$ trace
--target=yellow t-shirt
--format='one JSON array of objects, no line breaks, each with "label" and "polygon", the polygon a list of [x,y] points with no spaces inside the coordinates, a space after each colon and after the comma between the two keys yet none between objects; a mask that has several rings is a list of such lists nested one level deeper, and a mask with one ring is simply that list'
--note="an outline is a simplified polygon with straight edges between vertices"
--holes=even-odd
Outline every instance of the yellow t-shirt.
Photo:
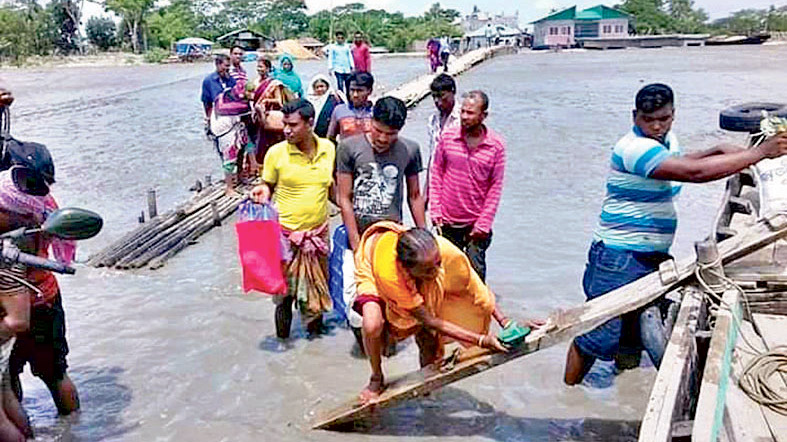
[{"label": "yellow t-shirt", "polygon": [[279,221],[284,228],[295,231],[309,230],[319,226],[327,220],[328,210],[328,193],[333,180],[333,171],[335,160],[335,148],[332,142],[326,139],[315,137],[317,144],[316,153],[311,161],[295,146],[286,141],[281,142],[271,147],[265,155],[262,176],[263,180],[275,186],[274,202],[279,212]]}]

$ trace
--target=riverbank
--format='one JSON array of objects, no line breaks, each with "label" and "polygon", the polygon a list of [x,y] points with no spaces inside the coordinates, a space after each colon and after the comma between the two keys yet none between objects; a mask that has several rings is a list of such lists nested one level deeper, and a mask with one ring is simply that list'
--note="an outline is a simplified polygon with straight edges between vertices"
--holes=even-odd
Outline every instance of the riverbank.
[{"label": "riverbank", "polygon": [[[127,52],[103,52],[98,54],[88,55],[50,56],[31,56],[26,58],[19,64],[8,62],[0,62],[0,69],[68,68],[77,67],[102,67],[135,66],[150,64],[159,64],[146,62],[143,54],[135,54]],[[420,58],[425,58],[426,54],[422,52],[403,52],[399,53],[392,53],[372,54],[372,59]],[[214,53],[228,53],[228,51],[218,50]],[[212,61],[212,58],[205,58],[205,62]]]},{"label": "riverbank", "polygon": [[0,69],[16,69],[70,67],[110,67],[146,64],[143,55],[124,52],[105,52],[92,55],[75,55],[63,56],[59,55],[45,56],[31,56],[26,58],[18,65],[6,62],[0,64]]}]

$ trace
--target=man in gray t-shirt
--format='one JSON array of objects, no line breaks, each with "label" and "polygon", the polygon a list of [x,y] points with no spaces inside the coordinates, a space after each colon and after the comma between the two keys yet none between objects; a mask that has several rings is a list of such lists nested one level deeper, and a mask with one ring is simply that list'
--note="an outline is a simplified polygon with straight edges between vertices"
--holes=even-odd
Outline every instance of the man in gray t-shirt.
[{"label": "man in gray t-shirt", "polygon": [[419,146],[414,142],[397,136],[406,118],[406,107],[402,101],[392,97],[386,97],[377,101],[374,107],[370,133],[345,138],[339,144],[337,154],[337,198],[347,230],[350,247],[355,250],[361,235],[368,226],[380,220],[402,221],[403,185],[407,184],[408,204],[417,227],[425,227],[424,201],[420,191],[418,175],[422,168]]},{"label": "man in gray t-shirt", "polygon": [[[336,164],[336,196],[347,232],[350,249],[346,251],[343,260],[343,294],[347,310],[348,320],[362,351],[364,347],[361,331],[362,317],[352,308],[357,294],[355,289],[353,252],[357,247],[362,233],[369,225],[382,220],[401,222],[404,182],[407,187],[407,201],[415,223],[417,227],[425,228],[425,203],[420,190],[419,177],[422,167],[419,147],[415,142],[399,138],[398,134],[405,123],[408,111],[403,101],[393,97],[383,97],[376,102],[373,109],[370,130],[366,133],[341,139],[337,149]],[[389,343],[388,355],[395,353],[395,340]]]}]

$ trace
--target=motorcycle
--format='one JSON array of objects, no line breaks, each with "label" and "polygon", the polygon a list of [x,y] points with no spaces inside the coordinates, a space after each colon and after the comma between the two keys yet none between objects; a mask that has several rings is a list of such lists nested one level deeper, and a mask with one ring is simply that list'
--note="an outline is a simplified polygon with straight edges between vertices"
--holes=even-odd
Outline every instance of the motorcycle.
[{"label": "motorcycle", "polygon": [[[44,234],[67,240],[83,240],[93,237],[98,234],[103,226],[103,219],[96,213],[85,209],[75,208],[62,208],[51,213],[40,227],[34,228],[24,227],[0,234],[0,269],[20,264],[64,274],[73,274],[77,271],[72,267],[59,262],[35,255],[22,252],[16,244],[23,238],[37,234]],[[11,278],[40,294],[39,290],[27,281],[8,272],[4,272],[3,276]]]}]

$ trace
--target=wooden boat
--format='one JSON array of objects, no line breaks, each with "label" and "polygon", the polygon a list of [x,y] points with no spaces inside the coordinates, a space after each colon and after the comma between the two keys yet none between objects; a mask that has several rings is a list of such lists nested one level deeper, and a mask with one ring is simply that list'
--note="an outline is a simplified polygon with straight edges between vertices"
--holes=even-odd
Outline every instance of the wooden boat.
[{"label": "wooden boat", "polygon": [[[718,213],[711,237],[697,247],[699,261],[703,263],[698,281],[684,288],[681,306],[640,428],[640,442],[689,440],[703,442],[718,441],[787,441],[787,402],[782,404],[783,415],[751,397],[742,389],[741,378],[752,379],[751,375],[759,375],[783,398],[787,398],[787,365],[782,366],[782,373],[771,376],[757,367],[743,375],[749,363],[767,350],[787,345],[787,242],[783,239],[728,264],[718,265],[713,251],[716,240],[720,245],[739,240],[741,231],[769,215],[775,226],[787,221],[784,213],[775,215],[769,210],[766,189],[764,170],[753,167],[728,179],[723,203]],[[787,364],[787,347],[781,347],[783,364]]]},{"label": "wooden boat", "polygon": [[709,46],[743,45],[750,45],[761,44],[768,40],[772,36],[766,33],[764,34],[756,34],[748,36],[741,35],[727,36],[720,36],[712,37],[706,40],[705,44]]}]

